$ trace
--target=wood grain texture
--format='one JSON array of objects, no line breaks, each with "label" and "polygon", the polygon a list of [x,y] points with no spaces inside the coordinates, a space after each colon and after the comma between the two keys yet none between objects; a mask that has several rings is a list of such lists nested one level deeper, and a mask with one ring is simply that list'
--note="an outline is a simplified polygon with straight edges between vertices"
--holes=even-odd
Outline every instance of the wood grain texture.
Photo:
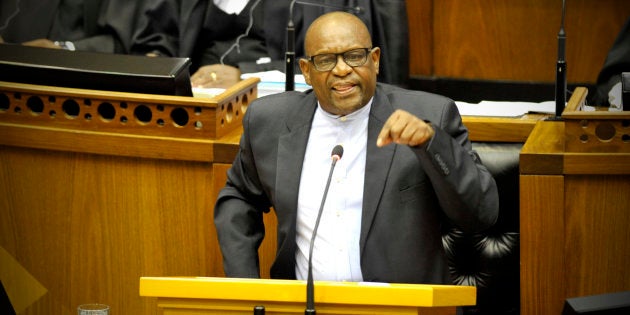
[{"label": "wood grain texture", "polygon": [[76,306],[88,302],[98,302],[110,305],[113,313],[153,314],[151,303],[138,297],[138,278],[147,275],[220,275],[222,271],[220,253],[212,243],[216,238],[212,223],[212,169],[208,163],[120,157],[49,151],[2,146],[0,150],[0,196],[3,201],[1,216],[3,228],[0,232],[0,245],[4,248],[48,290],[48,294],[26,310],[25,314],[67,314],[76,312]]},{"label": "wood grain texture", "polygon": [[550,176],[520,175],[520,250],[521,268],[520,272],[521,304],[521,314],[533,315],[560,314],[565,296],[565,286],[566,280],[564,270],[565,266],[564,203],[564,178],[560,176]]},{"label": "wood grain texture", "polygon": [[565,138],[564,123],[547,121],[538,123],[523,148],[520,158],[520,225],[521,247],[521,315],[542,314],[560,314],[566,298],[630,290],[630,275],[627,267],[630,259],[629,233],[627,227],[630,222],[628,207],[630,203],[630,168],[625,164],[630,163],[630,153],[612,153],[566,152],[564,145]]},{"label": "wood grain texture", "polygon": [[627,226],[630,222],[630,213],[629,209],[630,201],[630,175],[603,175],[591,176],[585,175],[565,176],[566,201],[565,226],[566,236],[565,243],[567,259],[565,273],[567,288],[566,296],[573,297],[625,291],[630,290],[630,272],[628,268],[630,260],[630,246],[628,242],[630,238],[630,230]]},{"label": "wood grain texture", "polygon": [[[75,89],[0,82],[0,246],[45,289],[46,294],[25,308],[23,314],[73,314],[79,304],[97,302],[110,305],[113,314],[153,314],[157,312],[155,302],[138,296],[139,277],[147,276],[223,276],[222,260],[213,223],[213,209],[218,186],[224,186],[225,175],[214,176],[214,163],[232,163],[240,132],[242,116],[257,93],[257,79],[242,81],[215,98],[180,97]],[[166,113],[184,111],[202,123],[174,127],[175,118]],[[131,108],[151,109],[152,113],[146,123],[121,117],[133,118]],[[102,105],[112,109],[117,119],[100,119]],[[76,116],[65,108],[67,104],[76,105]],[[225,167],[217,167],[217,172],[225,172]]]},{"label": "wood grain texture", "polygon": [[[448,0],[407,0],[410,29],[410,75],[491,80],[554,82],[557,56],[557,36],[561,22],[561,1],[535,0],[472,0],[468,1]],[[565,26],[567,37],[567,78],[569,83],[594,83],[610,48],[625,21],[630,17],[630,3],[625,0],[577,0],[567,2]]]}]

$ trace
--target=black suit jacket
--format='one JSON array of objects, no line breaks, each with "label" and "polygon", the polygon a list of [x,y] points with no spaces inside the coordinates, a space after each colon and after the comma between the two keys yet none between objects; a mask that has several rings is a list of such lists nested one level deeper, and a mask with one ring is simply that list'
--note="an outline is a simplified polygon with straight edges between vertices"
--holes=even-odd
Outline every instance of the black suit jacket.
[{"label": "black suit jacket", "polygon": [[[452,100],[433,94],[406,90],[378,83],[369,118],[365,181],[360,241],[361,267],[364,281],[411,283],[450,283],[441,240],[440,226],[444,220],[450,220],[465,231],[475,231],[487,228],[495,222],[498,214],[498,200],[495,182],[472,149],[457,109]],[[264,236],[263,214],[272,206],[278,217],[277,237],[278,241],[277,256],[271,270],[272,278],[295,279],[296,211],[301,170],[312,120],[317,105],[314,93],[310,92],[289,92],[256,99],[249,107],[243,121],[244,132],[241,140],[239,152],[228,174],[228,180],[218,197],[215,209],[215,222],[224,259],[224,267],[227,277],[259,277],[257,249]],[[392,144],[382,148],[376,147],[376,139],[386,120],[397,109],[403,109],[433,123],[436,133],[428,145],[412,148],[408,146]]]}]

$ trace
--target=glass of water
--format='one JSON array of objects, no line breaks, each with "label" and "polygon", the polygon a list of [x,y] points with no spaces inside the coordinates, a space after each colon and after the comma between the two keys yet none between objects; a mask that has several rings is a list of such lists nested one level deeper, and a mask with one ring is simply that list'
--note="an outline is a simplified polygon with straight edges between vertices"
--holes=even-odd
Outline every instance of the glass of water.
[{"label": "glass of water", "polygon": [[109,306],[104,304],[83,304],[78,306],[78,315],[109,315]]}]

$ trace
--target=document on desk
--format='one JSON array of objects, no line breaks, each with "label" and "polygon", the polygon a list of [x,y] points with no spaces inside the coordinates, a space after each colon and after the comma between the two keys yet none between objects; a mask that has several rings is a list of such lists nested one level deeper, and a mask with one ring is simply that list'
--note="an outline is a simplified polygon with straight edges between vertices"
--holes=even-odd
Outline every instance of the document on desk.
[{"label": "document on desk", "polygon": [[[266,95],[280,93],[285,91],[285,82],[286,76],[283,72],[276,70],[271,71],[260,72],[254,73],[245,73],[241,75],[241,79],[253,77],[257,77],[261,80],[258,85],[258,98]],[[294,84],[295,82],[294,91],[305,91],[311,88],[305,81],[303,75],[299,74],[295,75]]]},{"label": "document on desk", "polygon": [[482,101],[478,103],[471,103],[456,101],[456,104],[462,116],[476,116],[499,117],[519,117],[528,113],[551,114],[555,114],[555,101],[546,101],[538,103],[534,102],[499,101]]}]

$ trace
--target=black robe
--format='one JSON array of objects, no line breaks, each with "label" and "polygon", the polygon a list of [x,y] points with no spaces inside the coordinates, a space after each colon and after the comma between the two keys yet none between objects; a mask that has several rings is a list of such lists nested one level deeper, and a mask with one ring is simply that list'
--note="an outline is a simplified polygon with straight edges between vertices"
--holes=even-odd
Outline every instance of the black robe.
[{"label": "black robe", "polygon": [[48,1],[36,0],[21,0],[17,9],[17,1],[9,0],[3,0],[0,5],[0,28],[6,24],[5,28],[0,30],[0,35],[6,43],[21,43],[35,39],[46,38],[53,41],[72,41],[77,50],[94,51],[110,53],[128,53],[131,45],[131,39],[139,19],[143,16],[141,12],[145,0],[52,0]]},{"label": "black robe", "polygon": [[[191,73],[203,65],[220,63],[221,58],[235,42],[236,37],[244,33],[249,23],[250,9],[257,0],[251,0],[239,14],[227,14],[216,7],[212,0],[154,0],[145,12],[147,16],[134,38],[132,53],[141,54],[151,52],[167,56],[190,57],[192,61]],[[374,44],[382,49],[381,66],[378,81],[400,85],[405,85],[408,79],[409,61],[407,14],[405,1],[361,0],[319,0],[324,4],[337,7],[361,7],[361,12],[355,14],[366,23],[371,33]],[[233,49],[223,59],[223,63],[234,66],[240,66],[243,72],[270,70],[269,67],[284,71],[284,58],[287,45],[286,30],[289,17],[289,5],[292,0],[260,0],[253,11],[253,25],[248,36],[240,38],[239,49]],[[298,58],[304,55],[303,43],[306,30],[313,20],[324,13],[340,9],[336,8],[309,6],[295,3],[293,17],[295,28],[295,53]],[[255,61],[262,57],[270,57],[274,62],[269,65],[255,65]]]},{"label": "black robe", "polygon": [[613,86],[621,81],[621,72],[630,72],[630,17],[625,23],[618,34],[616,39],[608,53],[605,61],[598,75],[596,86],[594,92],[589,95],[589,103],[593,105],[604,106],[609,106],[609,93]]}]

